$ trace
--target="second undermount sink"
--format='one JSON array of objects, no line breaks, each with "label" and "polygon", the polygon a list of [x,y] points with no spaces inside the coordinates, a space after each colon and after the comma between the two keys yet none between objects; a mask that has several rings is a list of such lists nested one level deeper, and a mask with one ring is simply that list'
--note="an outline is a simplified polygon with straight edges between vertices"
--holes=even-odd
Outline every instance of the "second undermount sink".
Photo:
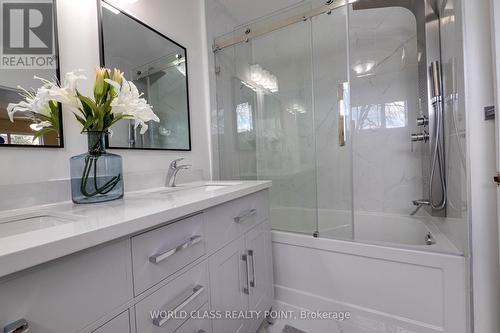
[{"label": "second undermount sink", "polygon": [[45,210],[29,212],[4,216],[0,216],[0,238],[6,237],[38,230],[44,229],[77,221],[79,217],[75,215],[58,212],[53,212]]}]

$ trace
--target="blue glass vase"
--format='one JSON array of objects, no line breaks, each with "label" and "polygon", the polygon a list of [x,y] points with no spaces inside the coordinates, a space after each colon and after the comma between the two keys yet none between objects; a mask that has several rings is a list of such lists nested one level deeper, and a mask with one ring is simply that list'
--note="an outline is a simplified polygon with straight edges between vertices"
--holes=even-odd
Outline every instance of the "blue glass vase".
[{"label": "blue glass vase", "polygon": [[80,204],[103,202],[122,198],[124,193],[123,182],[122,160],[121,156],[115,154],[107,153],[105,149],[105,139],[108,132],[86,132],[88,140],[88,152],[86,153],[71,157],[70,161],[71,175],[72,202]]}]

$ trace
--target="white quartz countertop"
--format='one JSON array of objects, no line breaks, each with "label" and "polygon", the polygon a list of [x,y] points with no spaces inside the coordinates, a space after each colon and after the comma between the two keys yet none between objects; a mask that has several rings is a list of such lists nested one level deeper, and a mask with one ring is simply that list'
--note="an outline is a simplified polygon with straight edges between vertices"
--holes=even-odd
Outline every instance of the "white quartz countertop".
[{"label": "white quartz countertop", "polygon": [[[14,234],[2,234],[0,228],[0,277],[101,244],[180,218],[270,187],[272,182],[266,181],[239,181],[233,182],[192,183],[184,185],[171,192],[163,193],[167,188],[152,189],[136,192],[126,193],[123,199],[119,200],[96,204],[76,205],[70,202],[65,202],[54,204],[0,212],[0,220],[13,216],[18,216],[32,212],[43,212],[77,215],[76,219],[69,222],[40,229]],[[229,185],[224,187],[216,185]],[[202,186],[208,184],[212,186]]]}]

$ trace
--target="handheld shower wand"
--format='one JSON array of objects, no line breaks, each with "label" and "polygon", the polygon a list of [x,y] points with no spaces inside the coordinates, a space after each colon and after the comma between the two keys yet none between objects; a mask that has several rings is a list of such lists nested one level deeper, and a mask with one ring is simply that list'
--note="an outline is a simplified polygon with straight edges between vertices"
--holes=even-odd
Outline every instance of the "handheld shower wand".
[{"label": "handheld shower wand", "polygon": [[[436,61],[431,64],[430,68],[432,85],[432,100],[431,100],[434,110],[435,126],[433,136],[432,158],[429,182],[429,197],[430,205],[433,209],[440,210],[445,209],[447,202],[447,192],[445,174],[444,151],[441,139],[444,121],[443,112],[442,83],[441,80],[441,68],[439,62]],[[439,201],[434,200],[434,184],[433,186],[436,168],[438,167],[440,183],[442,192]]]}]

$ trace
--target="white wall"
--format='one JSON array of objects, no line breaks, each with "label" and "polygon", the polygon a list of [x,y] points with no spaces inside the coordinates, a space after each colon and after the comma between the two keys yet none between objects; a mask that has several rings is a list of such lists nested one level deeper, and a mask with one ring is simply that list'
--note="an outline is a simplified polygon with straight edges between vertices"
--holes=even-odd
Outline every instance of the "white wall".
[{"label": "white wall", "polygon": [[[142,151],[119,150],[114,152],[123,155],[124,173],[146,173],[165,170],[170,160],[179,157],[186,157],[194,169],[201,170],[205,178],[210,177],[210,146],[208,130],[208,78],[204,4],[202,0],[179,1],[167,0],[141,0],[131,4],[123,0],[112,0],[117,7],[124,8],[142,21],[185,46],[188,52],[189,82],[192,146],[192,152]],[[4,148],[0,149],[0,185],[17,184],[69,178],[69,157],[86,151],[86,138],[79,134],[80,127],[71,114],[64,112],[64,129],[65,149]],[[58,23],[61,72],[64,73],[80,67],[88,71],[89,80],[80,89],[89,94],[93,76],[94,67],[99,64],[99,52],[97,18],[97,6],[95,0],[58,0]]]},{"label": "white wall", "polygon": [[500,331],[499,304],[499,281],[498,242],[496,200],[496,189],[491,177],[495,171],[496,152],[495,147],[495,122],[484,120],[483,107],[494,103],[492,58],[491,60],[491,35],[489,22],[490,8],[488,1],[479,1],[463,0],[462,9],[464,27],[465,91],[468,143],[469,199],[470,205],[469,218],[471,226],[473,274],[474,320],[475,333],[492,333]]}]

